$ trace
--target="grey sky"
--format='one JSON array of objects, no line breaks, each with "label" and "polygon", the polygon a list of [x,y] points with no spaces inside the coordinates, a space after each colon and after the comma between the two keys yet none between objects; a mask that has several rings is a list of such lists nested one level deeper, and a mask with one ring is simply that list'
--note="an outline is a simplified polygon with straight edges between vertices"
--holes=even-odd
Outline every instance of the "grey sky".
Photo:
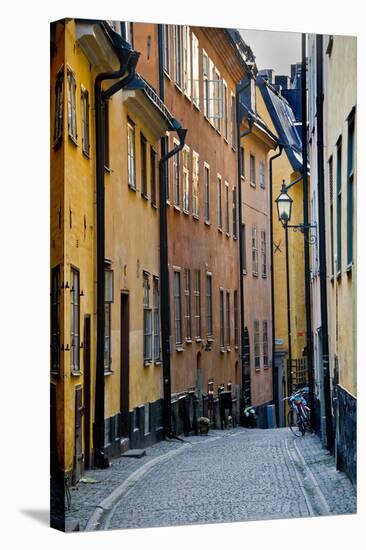
[{"label": "grey sky", "polygon": [[258,69],[274,69],[276,74],[283,74],[290,75],[290,64],[301,61],[301,33],[280,32],[257,30],[240,30],[245,41],[251,48],[255,56]]}]

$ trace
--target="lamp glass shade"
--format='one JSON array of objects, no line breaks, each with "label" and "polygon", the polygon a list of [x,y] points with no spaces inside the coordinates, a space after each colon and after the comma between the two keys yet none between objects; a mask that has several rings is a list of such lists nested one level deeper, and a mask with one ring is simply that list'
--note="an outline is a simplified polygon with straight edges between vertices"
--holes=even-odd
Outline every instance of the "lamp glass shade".
[{"label": "lamp glass shade", "polygon": [[278,212],[278,217],[280,222],[285,223],[290,221],[291,217],[292,204],[293,200],[288,194],[287,192],[282,192],[278,198],[276,200]]}]

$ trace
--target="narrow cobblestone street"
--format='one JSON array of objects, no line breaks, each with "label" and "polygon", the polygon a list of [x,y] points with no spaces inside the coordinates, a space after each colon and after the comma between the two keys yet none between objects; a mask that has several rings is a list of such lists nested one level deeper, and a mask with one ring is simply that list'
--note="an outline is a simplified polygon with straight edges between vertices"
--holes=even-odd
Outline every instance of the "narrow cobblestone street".
[{"label": "narrow cobblestone street", "polygon": [[321,447],[318,437],[308,434],[303,438],[295,438],[288,429],[265,430],[237,428],[223,431],[211,430],[208,437],[187,437],[184,444],[178,441],[162,442],[146,450],[146,456],[140,459],[123,457],[114,461],[109,470],[95,470],[87,472],[83,478],[96,483],[79,483],[77,489],[71,492],[71,508],[67,514],[67,519],[79,520],[81,530],[132,528],[269,519],[293,518],[323,515],[350,514],[356,512],[356,494],[355,489],[344,474],[336,471],[333,458]]}]

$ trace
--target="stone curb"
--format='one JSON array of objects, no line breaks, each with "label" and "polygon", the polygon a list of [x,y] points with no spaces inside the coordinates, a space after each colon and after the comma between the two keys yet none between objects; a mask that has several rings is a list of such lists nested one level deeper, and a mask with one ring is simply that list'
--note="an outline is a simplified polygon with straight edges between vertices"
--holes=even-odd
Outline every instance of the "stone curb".
[{"label": "stone curb", "polygon": [[[174,456],[183,452],[187,448],[184,444],[181,448],[170,451],[151,460],[139,468],[134,472],[108,496],[102,500],[100,504],[96,506],[96,509],[90,517],[84,530],[87,531],[93,531],[98,529],[102,522],[107,520],[108,516],[112,515],[113,509],[122,497],[131,487],[135,483],[157,464],[167,461]],[[192,444],[189,447],[190,449],[196,445],[211,442],[220,438],[223,436],[218,436],[214,437],[211,437],[203,441]],[[185,443],[191,443],[186,441]]]}]

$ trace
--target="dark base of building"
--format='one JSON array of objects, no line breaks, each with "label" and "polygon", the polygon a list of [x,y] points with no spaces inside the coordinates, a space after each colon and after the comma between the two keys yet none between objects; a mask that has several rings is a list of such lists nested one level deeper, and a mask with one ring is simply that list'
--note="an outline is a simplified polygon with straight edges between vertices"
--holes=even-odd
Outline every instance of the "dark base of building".
[{"label": "dark base of building", "polygon": [[337,389],[337,408],[338,424],[336,432],[335,450],[336,458],[336,468],[346,473],[352,483],[356,484],[357,478],[357,400],[340,386],[338,384]]}]

